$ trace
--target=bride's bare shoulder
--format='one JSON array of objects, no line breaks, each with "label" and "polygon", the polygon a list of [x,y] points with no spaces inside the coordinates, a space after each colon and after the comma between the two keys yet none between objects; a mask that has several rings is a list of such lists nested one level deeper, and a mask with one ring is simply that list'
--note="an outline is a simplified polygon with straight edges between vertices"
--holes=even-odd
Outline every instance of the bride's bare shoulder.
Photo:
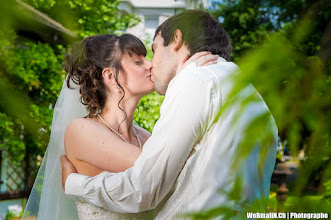
[{"label": "bride's bare shoulder", "polygon": [[72,140],[83,138],[83,139],[87,138],[97,131],[101,129],[105,129],[94,119],[88,118],[76,118],[71,121],[68,125],[65,132],[65,142]]},{"label": "bride's bare shoulder", "polygon": [[77,129],[77,128],[85,126],[97,126],[98,122],[94,119],[88,118],[75,118],[77,119],[73,119],[68,125],[66,129],[67,130]]},{"label": "bride's bare shoulder", "polygon": [[71,132],[79,130],[86,130],[98,128],[102,127],[99,122],[92,118],[75,118],[69,123],[66,129],[66,133],[69,132]]}]

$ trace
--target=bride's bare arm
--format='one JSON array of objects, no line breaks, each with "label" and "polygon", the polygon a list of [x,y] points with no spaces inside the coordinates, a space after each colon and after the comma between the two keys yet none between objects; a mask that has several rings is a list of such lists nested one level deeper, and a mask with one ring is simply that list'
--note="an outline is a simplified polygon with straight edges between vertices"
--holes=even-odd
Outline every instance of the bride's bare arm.
[{"label": "bride's bare arm", "polygon": [[[124,171],[128,168],[132,167],[134,163],[141,153],[141,149],[133,145],[126,143],[113,133],[106,127],[99,123],[90,119],[80,118],[72,121],[68,126],[65,133],[65,138],[64,138],[66,154],[68,158],[75,166],[79,173],[92,176],[96,175],[104,170],[112,172],[120,172]],[[147,139],[149,135],[145,133],[142,129],[139,129],[140,134],[143,134],[143,139]]]}]

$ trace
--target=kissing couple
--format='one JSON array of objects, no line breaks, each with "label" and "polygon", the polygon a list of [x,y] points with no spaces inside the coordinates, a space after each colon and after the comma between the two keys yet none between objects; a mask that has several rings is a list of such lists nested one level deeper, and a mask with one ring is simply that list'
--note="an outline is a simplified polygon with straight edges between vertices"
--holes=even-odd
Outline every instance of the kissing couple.
[{"label": "kissing couple", "polygon": [[[230,61],[231,46],[229,36],[216,20],[208,13],[198,10],[187,10],[168,19],[157,28],[152,46],[154,55],[152,63],[145,59],[146,49],[139,39],[129,34],[118,36],[112,34],[87,37],[72,47],[71,53],[67,55],[65,66],[67,77],[55,107],[50,140],[47,150],[23,215],[23,219],[30,215],[38,216],[38,219],[145,219],[173,219],[189,217],[187,214],[210,209],[225,205],[232,208],[240,219],[246,206],[260,210],[266,208],[265,200],[269,197],[270,183],[276,157],[277,127],[264,101],[252,85],[245,86],[236,96],[241,97],[250,95],[257,97],[252,104],[243,106],[239,97],[226,110],[222,109],[231,97],[231,91],[237,82],[229,80],[231,75],[238,71],[237,65]],[[134,124],[134,112],[141,98],[154,90],[165,97],[160,109],[160,116],[151,134],[142,128]],[[272,134],[272,141],[268,144],[258,141],[243,162],[236,161],[239,146],[245,133],[245,126],[258,116],[266,113],[270,115],[264,119],[269,128],[264,131]],[[231,193],[237,179],[242,180],[236,201],[223,192]],[[233,169],[233,164],[237,164],[238,168]],[[219,218],[225,217],[221,212]]]}]

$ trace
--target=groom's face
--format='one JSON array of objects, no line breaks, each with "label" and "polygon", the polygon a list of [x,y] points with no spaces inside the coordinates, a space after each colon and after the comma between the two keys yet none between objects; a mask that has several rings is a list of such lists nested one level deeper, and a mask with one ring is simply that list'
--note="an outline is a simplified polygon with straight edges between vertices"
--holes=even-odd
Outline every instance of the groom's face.
[{"label": "groom's face", "polygon": [[172,50],[172,43],[165,47],[163,44],[164,41],[160,33],[158,33],[154,40],[152,47],[152,48],[154,55],[152,62],[152,66],[153,66],[151,74],[151,80],[154,81],[154,86],[155,90],[158,94],[163,95],[165,94],[169,83],[174,77],[176,72],[176,67],[178,64],[177,60],[175,58],[174,50]]}]

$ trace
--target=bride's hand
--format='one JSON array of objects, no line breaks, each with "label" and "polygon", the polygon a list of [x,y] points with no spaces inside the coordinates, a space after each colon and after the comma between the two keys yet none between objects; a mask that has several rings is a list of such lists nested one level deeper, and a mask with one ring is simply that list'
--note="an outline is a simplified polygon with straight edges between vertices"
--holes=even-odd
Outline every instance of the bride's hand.
[{"label": "bride's hand", "polygon": [[217,63],[218,55],[214,55],[207,51],[203,51],[201,52],[195,53],[193,56],[188,59],[188,55],[186,59],[185,59],[180,63],[176,73],[177,74],[181,71],[188,65],[193,62],[196,62],[196,66],[206,66],[210,65],[215,64]]},{"label": "bride's hand", "polygon": [[67,158],[65,155],[63,155],[60,157],[62,168],[62,184],[64,191],[65,189],[65,185],[67,177],[72,173],[77,173],[77,171],[75,167],[73,165]]}]

